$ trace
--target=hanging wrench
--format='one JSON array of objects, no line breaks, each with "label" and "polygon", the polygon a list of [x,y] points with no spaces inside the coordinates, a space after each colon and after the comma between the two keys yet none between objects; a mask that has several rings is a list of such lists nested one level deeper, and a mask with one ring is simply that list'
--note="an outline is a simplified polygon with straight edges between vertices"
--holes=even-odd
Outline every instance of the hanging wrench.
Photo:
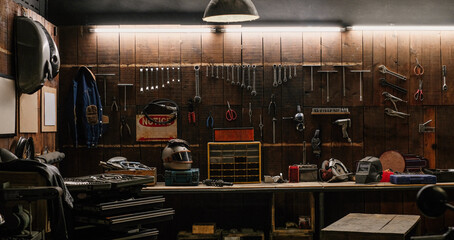
[{"label": "hanging wrench", "polygon": [[442,89],[443,91],[447,91],[448,89],[446,82],[447,70],[446,65],[443,65],[442,68],[443,84]]},{"label": "hanging wrench", "polygon": [[276,72],[277,65],[275,63],[273,66],[273,87],[277,87],[278,86]]},{"label": "hanging wrench", "polygon": [[[153,69],[151,66],[150,71],[150,90],[154,90],[153,79]],[[146,79],[147,85],[145,89],[148,91],[148,76]]]},{"label": "hanging wrench", "polygon": [[235,65],[233,65],[231,66],[232,70],[232,79],[231,84],[234,85],[235,83],[234,79],[235,75]]},{"label": "hanging wrench", "polygon": [[161,67],[161,76],[162,88],[165,88],[164,73],[164,67]]},{"label": "hanging wrench", "polygon": [[175,69],[176,68],[172,67],[172,82],[175,82]]},{"label": "hanging wrench", "polygon": [[209,67],[210,66],[206,65],[206,77],[209,77]]},{"label": "hanging wrench", "polygon": [[238,65],[236,66],[237,70],[237,81],[236,83],[239,87],[241,84],[240,79],[241,65]]},{"label": "hanging wrench", "polygon": [[180,82],[180,67],[177,67],[177,82]]},{"label": "hanging wrench", "polygon": [[257,95],[256,88],[256,65],[252,65],[253,72],[252,85],[253,85],[252,88],[251,94],[252,96],[256,96]]},{"label": "hanging wrench", "polygon": [[407,94],[407,89],[401,87],[388,82],[383,78],[382,77],[379,81],[380,85],[384,87],[389,87],[404,94]]},{"label": "hanging wrench", "polygon": [[289,69],[288,73],[289,77],[288,75],[288,80],[291,80],[292,78],[292,65],[289,65]]},{"label": "hanging wrench", "polygon": [[245,88],[246,87],[245,83],[245,79],[246,65],[242,65],[242,79],[241,88]]},{"label": "hanging wrench", "polygon": [[201,101],[200,92],[199,85],[200,87],[199,80],[199,70],[200,68],[197,64],[195,67],[194,65],[195,75],[195,90],[196,94],[194,98],[194,102],[200,103]]},{"label": "hanging wrench", "polygon": [[214,64],[211,64],[211,78],[212,78],[216,77],[214,75]]},{"label": "hanging wrench", "polygon": [[[139,93],[143,93],[144,92],[143,85],[143,68],[140,68],[140,88]],[[146,69],[147,75],[148,73],[148,69]]]},{"label": "hanging wrench", "polygon": [[224,65],[222,65],[221,68],[221,78],[224,79]]},{"label": "hanging wrench", "polygon": [[229,83],[230,82],[229,71],[229,66],[226,66],[226,73],[227,77],[226,82]]},{"label": "hanging wrench", "polygon": [[170,72],[169,74],[170,70],[169,67],[166,68],[167,72],[167,82],[166,82],[168,86],[170,83],[170,77],[169,76]]},{"label": "hanging wrench", "polygon": [[159,80],[159,68],[157,67],[155,68],[156,74],[156,84],[155,89],[158,90]]},{"label": "hanging wrench", "polygon": [[282,66],[280,63],[278,66],[278,84],[281,85],[282,83],[281,74]]},{"label": "hanging wrench", "polygon": [[397,78],[401,79],[405,81],[407,80],[406,76],[404,76],[395,72],[391,71],[384,66],[385,65],[380,65],[378,68],[380,72],[384,74],[388,74]]},{"label": "hanging wrench", "polygon": [[251,83],[251,77],[250,66],[248,63],[247,67],[248,73],[248,82],[247,89],[249,92],[252,88]]},{"label": "hanging wrench", "polygon": [[294,73],[293,77],[296,77],[297,75],[297,65],[294,65]]},{"label": "hanging wrench", "polygon": [[287,66],[285,65],[283,65],[283,69],[284,73],[283,82],[287,82],[287,69],[286,71]]},{"label": "hanging wrench", "polygon": [[216,65],[216,79],[219,79],[219,65]]}]

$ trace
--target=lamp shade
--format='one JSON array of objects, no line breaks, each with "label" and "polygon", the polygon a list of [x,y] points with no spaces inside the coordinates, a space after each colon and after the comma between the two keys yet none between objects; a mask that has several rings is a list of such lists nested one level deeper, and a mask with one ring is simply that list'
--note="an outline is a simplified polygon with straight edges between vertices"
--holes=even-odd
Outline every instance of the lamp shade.
[{"label": "lamp shade", "polygon": [[258,13],[254,5],[251,0],[211,0],[206,8],[204,13],[203,20],[207,22],[237,22],[250,21],[258,19],[259,17]]}]

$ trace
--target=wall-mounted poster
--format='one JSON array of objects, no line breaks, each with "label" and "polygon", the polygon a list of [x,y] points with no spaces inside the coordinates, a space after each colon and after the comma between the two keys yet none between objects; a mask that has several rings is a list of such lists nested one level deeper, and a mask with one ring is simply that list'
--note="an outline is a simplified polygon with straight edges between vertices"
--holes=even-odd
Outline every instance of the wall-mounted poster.
[{"label": "wall-mounted poster", "polygon": [[0,136],[4,137],[8,137],[16,135],[16,95],[15,80],[6,78],[0,76],[0,132]]},{"label": "wall-mounted poster", "polygon": [[57,93],[56,88],[53,88],[44,86],[42,89],[41,112],[41,122],[42,132],[56,132],[57,130]]}]

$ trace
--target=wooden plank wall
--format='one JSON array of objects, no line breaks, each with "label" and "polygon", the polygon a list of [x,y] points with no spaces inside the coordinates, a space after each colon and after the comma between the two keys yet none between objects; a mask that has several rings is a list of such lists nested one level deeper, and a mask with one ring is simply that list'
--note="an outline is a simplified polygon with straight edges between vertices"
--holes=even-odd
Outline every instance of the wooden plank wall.
[{"label": "wooden plank wall", "polygon": [[[160,155],[165,143],[138,143],[134,141],[135,127],[134,116],[146,103],[159,98],[168,98],[177,102],[181,109],[178,126],[178,136],[189,141],[194,161],[193,167],[201,168],[201,180],[207,177],[207,159],[206,145],[211,139],[211,130],[206,127],[206,119],[210,110],[214,118],[214,127],[249,127],[248,107],[251,102],[256,140],[260,140],[259,116],[262,115],[264,123],[262,157],[264,175],[287,174],[288,165],[302,162],[302,142],[306,141],[308,162],[320,165],[322,161],[333,157],[343,161],[350,170],[355,170],[356,162],[365,156],[378,156],[385,151],[391,150],[422,155],[429,159],[430,166],[440,168],[454,168],[449,151],[454,129],[449,126],[450,118],[454,113],[454,59],[453,53],[454,33],[433,31],[427,32],[355,31],[340,33],[313,32],[309,33],[171,33],[89,33],[88,29],[94,26],[72,26],[60,28],[60,36],[62,63],[61,71],[59,109],[63,111],[67,94],[71,87],[71,81],[79,66],[87,65],[96,73],[115,73],[114,77],[98,78],[103,99],[103,81],[107,80],[107,105],[103,107],[110,120],[109,129],[102,139],[98,148],[73,147],[63,121],[59,126],[59,148],[68,155],[66,161],[60,166],[64,176],[78,176],[103,172],[98,165],[100,160],[105,161],[114,156],[121,155],[131,160],[158,167],[158,174],[164,174]],[[355,211],[375,213],[417,213],[414,203],[415,192],[387,194],[376,192],[353,194],[328,194],[328,202],[348,203],[340,213]],[[249,92],[220,78],[211,78],[211,72],[206,76],[206,65],[257,65],[257,96],[252,97]],[[173,83],[165,88],[139,94],[139,67],[171,67],[181,66],[181,83]],[[348,143],[342,136],[341,127],[331,123],[340,117],[310,115],[312,107],[349,107],[352,126],[348,132],[354,143]],[[297,65],[297,76],[277,88],[272,86],[273,64]],[[188,99],[194,98],[194,65],[200,66],[202,102],[195,107],[196,124],[188,123]],[[405,100],[408,104],[397,103],[399,111],[409,113],[410,117],[402,119],[384,115],[384,109],[393,105],[381,95],[384,90]],[[417,59],[425,69],[423,77],[424,101],[417,101],[412,97],[418,86],[418,80],[412,71]],[[297,104],[302,105],[306,120],[306,130],[301,134],[295,130],[296,123],[281,118],[295,115]],[[276,144],[272,144],[272,117],[267,113],[271,95],[275,94],[277,107]],[[321,159],[315,159],[310,143],[316,129],[320,129],[323,144]],[[378,85],[381,78],[408,89],[408,94],[403,94]],[[408,77],[406,82],[378,72],[381,64]],[[120,117],[126,117],[133,131],[132,136],[120,137]],[[127,111],[123,111],[123,89],[118,88],[117,83],[135,83],[134,87],[127,90]],[[418,125],[431,119],[436,133],[418,133]],[[238,114],[237,121],[228,122],[225,118],[227,100]],[[442,92],[441,65],[448,65],[448,91]],[[358,69],[372,70],[363,74],[363,101],[360,101],[359,74],[349,72]],[[333,69],[339,72],[330,74],[329,103],[327,97],[327,75],[316,71],[325,69]],[[427,232],[436,232],[442,225],[424,219]],[[342,70],[341,65],[345,65],[346,95],[343,97]],[[121,111],[113,112],[109,109],[115,96]],[[310,85],[310,65],[314,65],[314,91]],[[131,26],[110,26],[114,28],[122,28]],[[61,113],[58,119],[65,119]]]},{"label": "wooden plank wall", "polygon": [[[11,78],[15,78],[15,70],[14,41],[13,43],[14,35],[13,24],[15,16],[22,16],[24,13],[36,21],[40,22],[48,31],[58,46],[59,46],[59,38],[57,34],[55,26],[36,13],[28,9],[22,9],[20,5],[11,0],[0,0],[0,6],[4,6],[0,8],[0,75],[6,76]],[[33,138],[35,145],[35,152],[40,155],[46,146],[49,151],[56,151],[56,139],[57,133],[41,133],[41,122],[39,122],[39,131],[35,134],[21,134],[19,131],[19,118],[17,118],[16,131],[16,137],[0,138],[0,147],[3,148],[9,149],[14,152],[18,139],[20,136]],[[45,86],[56,88],[58,88],[60,75],[59,75],[52,81],[46,81]],[[28,117],[26,116],[18,116],[19,111],[17,107],[17,117]],[[38,93],[40,100],[41,98],[41,89]],[[41,111],[41,104],[39,104],[39,114]],[[17,100],[17,105],[20,103]]]}]

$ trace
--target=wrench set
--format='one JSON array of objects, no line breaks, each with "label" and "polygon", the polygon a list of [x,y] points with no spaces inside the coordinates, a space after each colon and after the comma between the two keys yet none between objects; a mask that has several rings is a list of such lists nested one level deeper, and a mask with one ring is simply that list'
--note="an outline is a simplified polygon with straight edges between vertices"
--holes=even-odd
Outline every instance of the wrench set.
[{"label": "wrench set", "polygon": [[139,69],[139,93],[143,93],[147,91],[158,90],[160,86],[163,88],[173,83],[180,83],[180,66],[153,67],[151,66],[149,67],[143,67]]},{"label": "wrench set", "polygon": [[279,65],[274,64],[272,67],[273,69],[273,87],[277,87],[297,76],[297,65],[283,65],[279,64]]}]

